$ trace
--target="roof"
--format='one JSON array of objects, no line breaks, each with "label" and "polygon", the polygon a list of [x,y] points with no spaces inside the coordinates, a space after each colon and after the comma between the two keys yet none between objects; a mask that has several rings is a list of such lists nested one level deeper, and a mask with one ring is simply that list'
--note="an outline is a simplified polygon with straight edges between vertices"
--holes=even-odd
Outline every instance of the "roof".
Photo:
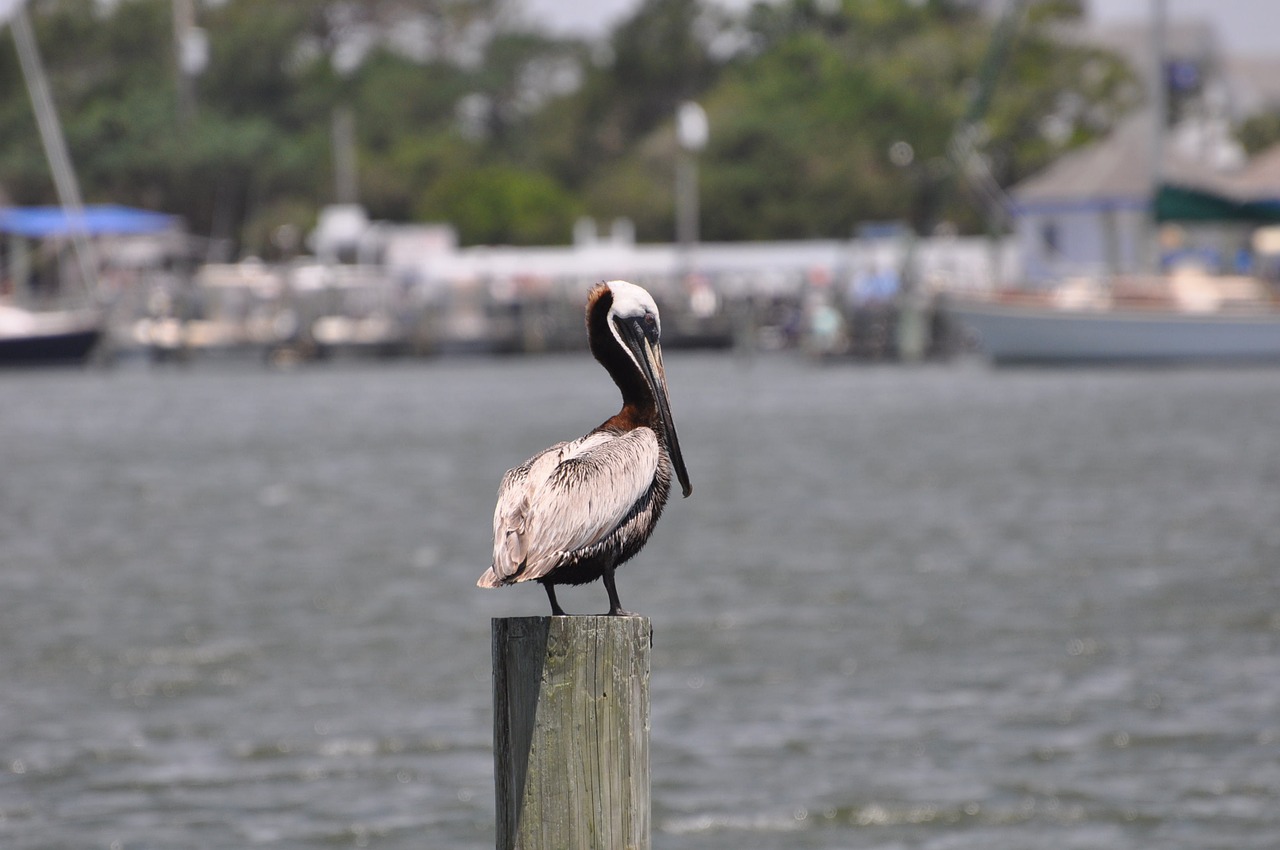
[{"label": "roof", "polygon": [[1280,201],[1280,143],[1260,152],[1252,158],[1242,170],[1221,181],[1232,196],[1247,201]]},{"label": "roof", "polygon": [[[1064,155],[1045,169],[1013,187],[1011,191],[1017,209],[1024,212],[1067,206],[1107,208],[1146,206],[1152,194],[1152,120],[1151,113],[1138,113],[1125,120],[1106,138]],[[1175,145],[1166,143],[1163,150],[1163,175],[1166,182],[1202,186],[1218,186],[1223,177],[1207,164],[1185,157]]]},{"label": "roof", "polygon": [[171,229],[178,225],[178,217],[161,213],[115,205],[93,205],[84,207],[81,218],[60,207],[0,207],[0,232],[35,238],[70,235],[79,231],[91,235],[156,233]]},{"label": "roof", "polygon": [[1280,221],[1280,144],[1259,153],[1239,170],[1218,175],[1208,181],[1169,179],[1161,188],[1155,205],[1158,220],[1188,220],[1272,222]]}]

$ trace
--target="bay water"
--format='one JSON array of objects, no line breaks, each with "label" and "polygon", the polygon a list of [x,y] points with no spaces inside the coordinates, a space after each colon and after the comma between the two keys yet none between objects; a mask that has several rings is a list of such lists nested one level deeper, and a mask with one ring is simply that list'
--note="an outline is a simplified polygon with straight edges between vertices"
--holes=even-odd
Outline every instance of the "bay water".
[{"label": "bay water", "polygon": [[[1280,370],[995,371],[977,363],[900,367],[818,366],[798,358],[666,353],[672,402],[695,494],[671,502],[648,548],[618,572],[623,605],[653,618],[652,763],[655,848],[1009,848],[1277,848],[1280,830]],[[502,472],[554,441],[579,436],[618,409],[617,389],[585,353],[551,357],[342,364],[277,373],[251,366],[0,373],[0,846],[8,848],[485,848],[494,846],[489,619],[547,612],[539,587],[481,591],[473,583],[489,562],[493,498]],[[599,583],[560,594],[569,612],[602,612],[608,604]]]}]

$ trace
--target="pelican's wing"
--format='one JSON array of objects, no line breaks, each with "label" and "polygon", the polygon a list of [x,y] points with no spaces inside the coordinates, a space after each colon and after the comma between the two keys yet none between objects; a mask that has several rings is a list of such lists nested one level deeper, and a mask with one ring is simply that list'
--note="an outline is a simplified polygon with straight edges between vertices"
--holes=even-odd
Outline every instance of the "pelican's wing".
[{"label": "pelican's wing", "polygon": [[499,584],[544,577],[574,551],[595,544],[624,522],[652,485],[660,456],[657,435],[649,428],[639,428],[624,433],[594,432],[579,440],[554,448],[532,459],[522,474],[521,467],[507,474],[495,514],[495,538],[493,576]]},{"label": "pelican's wing", "polygon": [[493,517],[494,548],[492,566],[479,578],[478,585],[482,587],[497,587],[517,580],[525,568],[527,548],[525,542],[527,534],[531,486],[530,481],[545,479],[559,462],[570,443],[561,442],[533,456],[520,465],[507,471],[500,484]]}]

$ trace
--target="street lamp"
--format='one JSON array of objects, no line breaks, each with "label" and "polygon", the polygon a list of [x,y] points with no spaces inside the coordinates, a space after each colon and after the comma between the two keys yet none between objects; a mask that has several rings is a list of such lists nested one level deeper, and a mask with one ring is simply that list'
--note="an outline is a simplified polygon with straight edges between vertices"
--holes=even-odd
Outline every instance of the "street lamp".
[{"label": "street lamp", "polygon": [[699,237],[699,205],[696,156],[706,145],[709,135],[707,118],[704,110],[697,102],[685,101],[679,105],[676,116],[676,132],[679,148],[676,165],[676,233],[679,248],[681,277],[686,278],[694,270],[693,251]]}]

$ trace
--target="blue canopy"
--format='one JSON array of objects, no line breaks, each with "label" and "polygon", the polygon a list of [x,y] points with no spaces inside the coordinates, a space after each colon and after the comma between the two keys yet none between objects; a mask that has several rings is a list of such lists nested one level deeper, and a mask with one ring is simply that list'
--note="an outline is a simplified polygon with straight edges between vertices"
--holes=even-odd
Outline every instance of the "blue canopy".
[{"label": "blue canopy", "polygon": [[82,217],[73,215],[60,207],[0,207],[0,232],[35,238],[67,236],[80,232],[90,235],[157,233],[174,227],[178,220],[176,216],[116,205],[93,205],[84,207]]}]

